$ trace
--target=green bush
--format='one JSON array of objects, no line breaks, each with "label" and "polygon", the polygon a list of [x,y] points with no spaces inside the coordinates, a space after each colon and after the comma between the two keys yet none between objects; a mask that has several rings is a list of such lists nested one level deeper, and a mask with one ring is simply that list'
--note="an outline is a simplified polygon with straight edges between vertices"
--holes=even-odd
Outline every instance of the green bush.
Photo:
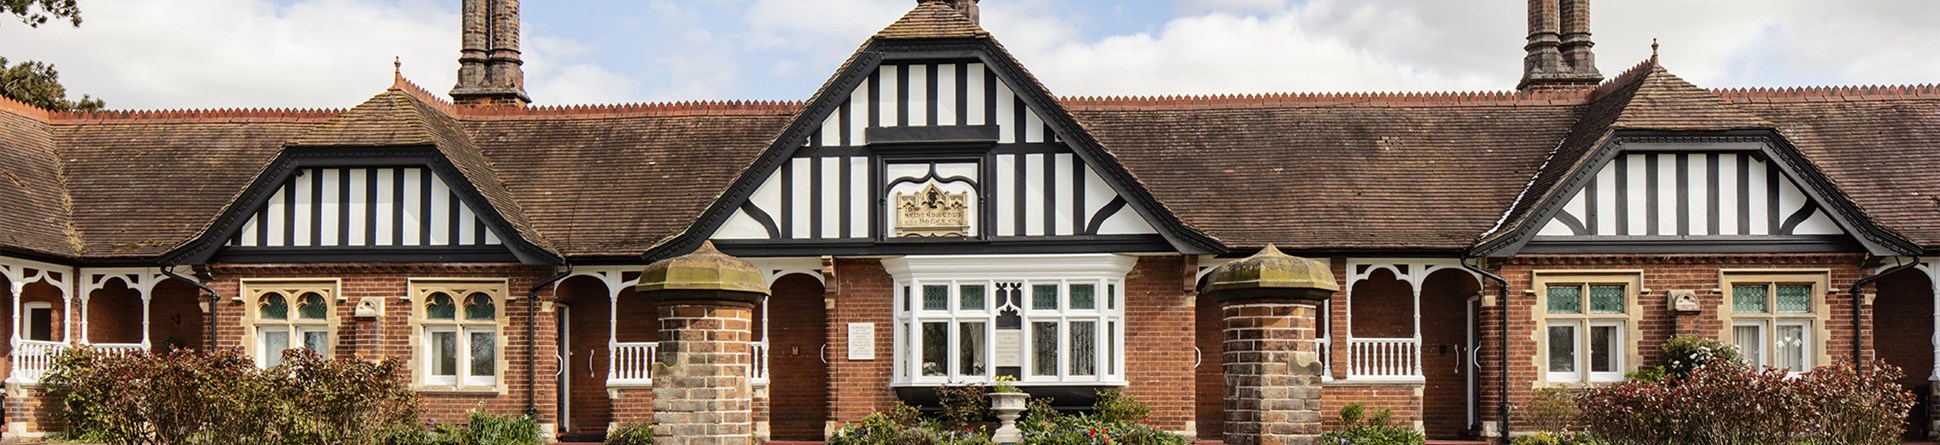
[{"label": "green bush", "polygon": [[1393,418],[1391,410],[1383,409],[1370,416],[1366,416],[1366,409],[1362,404],[1354,403],[1344,406],[1339,415],[1340,430],[1324,433],[1321,437],[1321,443],[1351,445],[1419,445],[1425,443],[1425,436],[1411,428],[1399,426]]},{"label": "green bush", "polygon": [[1046,416],[1031,424],[1018,424],[1024,435],[1024,445],[1090,445],[1103,443],[1129,445],[1185,445],[1188,441],[1182,436],[1169,433],[1142,422],[1107,421],[1100,416],[1079,414]]},{"label": "green bush", "polygon": [[1102,420],[1108,422],[1115,422],[1142,423],[1148,421],[1150,409],[1132,397],[1123,393],[1121,389],[1113,388],[1096,392],[1098,399],[1093,406],[1094,413]]},{"label": "green bush", "polygon": [[1896,445],[1915,397],[1898,384],[1899,369],[1877,362],[1863,375],[1846,366],[1821,367],[1795,377],[1775,368],[1755,369],[1741,365],[1715,364],[1694,368],[1686,379],[1654,383],[1639,381],[1589,389],[1580,395],[1581,421],[1603,442],[1618,445],[1697,444],[1797,444]]},{"label": "green bush", "polygon": [[525,415],[516,415],[498,416],[472,410],[464,430],[464,445],[543,445],[539,428],[535,419]]},{"label": "green bush", "polygon": [[990,404],[984,387],[972,385],[946,386],[937,389],[944,425],[953,429],[975,428],[981,426],[985,420],[991,416],[989,408]]},{"label": "green bush", "polygon": [[604,445],[651,445],[653,441],[653,424],[636,424],[623,427],[609,434]]},{"label": "green bush", "polygon": [[70,437],[111,444],[273,444],[282,445],[335,444],[374,445],[390,441],[389,432],[412,426],[418,398],[401,383],[398,362],[330,361],[307,351],[287,351],[284,364],[267,370],[256,369],[253,360],[234,350],[207,353],[179,350],[157,355],[143,353],[109,356],[84,346],[61,353],[44,381],[50,394],[58,400],[57,415],[67,423]]},{"label": "green bush", "polygon": [[957,429],[945,428],[935,419],[923,419],[915,408],[898,403],[890,411],[874,413],[855,424],[849,424],[831,434],[826,443],[831,445],[990,445],[990,433],[982,429]]},{"label": "green bush", "polygon": [[1571,421],[1578,416],[1580,411],[1577,407],[1575,400],[1569,389],[1560,387],[1545,387],[1536,390],[1529,407],[1532,420],[1532,429],[1544,432],[1561,432],[1568,431]]}]

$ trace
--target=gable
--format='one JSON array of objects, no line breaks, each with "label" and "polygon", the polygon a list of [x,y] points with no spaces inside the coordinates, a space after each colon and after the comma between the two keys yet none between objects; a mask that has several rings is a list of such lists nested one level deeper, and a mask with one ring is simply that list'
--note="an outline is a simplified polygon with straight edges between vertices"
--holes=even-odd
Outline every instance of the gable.
[{"label": "gable", "polygon": [[438,174],[422,167],[367,167],[363,168],[302,168],[275,190],[266,202],[258,207],[225,245],[229,248],[306,248],[413,247],[424,248],[502,246],[502,241]]},{"label": "gable", "polygon": [[1641,132],[1624,132],[1606,139],[1559,187],[1559,192],[1531,209],[1533,217],[1471,250],[1475,255],[1499,257],[1525,253],[1685,253],[1854,252],[1889,255],[1915,253],[1918,248],[1896,234],[1879,227],[1778,134],[1764,131],[1702,134]]},{"label": "gable", "polygon": [[1633,153],[1618,155],[1598,171],[1537,234],[1539,241],[1546,237],[1678,236],[1739,236],[1744,237],[1845,235],[1845,231],[1784,172],[1773,167],[1769,161],[1754,153],[1685,152]]},{"label": "gable", "polygon": [[880,65],[810,134],[801,149],[762,182],[747,202],[710,238],[717,240],[864,240],[906,237],[897,230],[908,225],[889,204],[931,186],[950,194],[968,194],[966,238],[984,238],[1122,235],[1157,235],[1151,225],[1125,207],[1124,198],[1067,146],[1061,137],[998,76],[978,60],[938,62],[894,62]]}]

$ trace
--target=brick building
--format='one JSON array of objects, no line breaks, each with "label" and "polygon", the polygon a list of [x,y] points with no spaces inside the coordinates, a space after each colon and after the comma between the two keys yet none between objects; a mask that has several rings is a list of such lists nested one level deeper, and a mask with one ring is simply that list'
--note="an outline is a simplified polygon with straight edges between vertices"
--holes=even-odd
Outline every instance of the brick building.
[{"label": "brick building", "polygon": [[[1756,363],[1796,370],[1876,358],[1907,369],[1906,386],[1926,396],[1936,373],[1936,251],[1940,243],[1940,89],[1930,86],[1714,90],[1684,82],[1653,57],[1607,80],[1594,68],[1587,0],[1531,0],[1525,78],[1514,92],[1308,94],[1087,98],[1054,96],[977,24],[976,1],[926,1],[873,36],[806,101],[531,107],[521,85],[517,0],[465,0],[460,79],[448,101],[404,80],[346,110],[234,110],[61,113],[0,99],[0,282],[6,284],[6,434],[26,438],[54,429],[37,385],[52,353],[75,343],[108,349],[239,348],[269,367],[283,348],[306,348],[340,358],[409,360],[410,384],[426,396],[428,421],[458,422],[467,410],[535,414],[549,434],[578,438],[653,419],[656,365],[665,312],[634,289],[646,265],[710,245],[752,264],[768,287],[742,342],[755,436],[805,441],[899,401],[933,403],[935,386],[1017,376],[1022,387],[1079,408],[1097,388],[1120,387],[1153,407],[1153,423],[1206,440],[1223,435],[1221,307],[1198,295],[1210,270],[1270,245],[1330,266],[1341,290],[1317,310],[1323,413],[1355,401],[1391,409],[1435,438],[1477,437],[1515,428],[1535,388],[1601,384],[1651,362],[1668,336],[1700,334],[1742,346]],[[1908,423],[1922,437],[1931,423],[1924,399]]]}]

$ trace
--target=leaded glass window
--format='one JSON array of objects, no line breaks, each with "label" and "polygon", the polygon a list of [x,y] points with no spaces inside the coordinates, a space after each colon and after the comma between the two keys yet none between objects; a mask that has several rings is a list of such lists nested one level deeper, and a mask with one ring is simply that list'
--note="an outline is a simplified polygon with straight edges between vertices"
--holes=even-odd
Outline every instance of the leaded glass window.
[{"label": "leaded glass window", "polygon": [[998,376],[1016,376],[1022,384],[1067,382],[1084,383],[1123,383],[1122,308],[1120,279],[1058,280],[1009,279],[998,277],[974,280],[956,279],[899,283],[896,288],[914,291],[915,295],[905,294],[916,305],[903,307],[897,312],[895,375],[898,382],[939,384],[989,381]]},{"label": "leaded glass window", "polygon": [[502,318],[503,283],[487,282],[432,282],[413,284],[413,289],[423,310],[422,316],[417,320],[420,342],[415,348],[422,353],[422,383],[466,390],[496,388],[501,381],[503,338],[499,322]]},{"label": "leaded glass window", "polygon": [[246,322],[250,352],[260,367],[274,367],[283,364],[285,352],[293,350],[307,350],[326,357],[330,357],[333,331],[329,320],[332,302],[329,296],[334,294],[335,282],[255,282],[245,281],[243,285],[245,294],[254,300],[256,310]]}]

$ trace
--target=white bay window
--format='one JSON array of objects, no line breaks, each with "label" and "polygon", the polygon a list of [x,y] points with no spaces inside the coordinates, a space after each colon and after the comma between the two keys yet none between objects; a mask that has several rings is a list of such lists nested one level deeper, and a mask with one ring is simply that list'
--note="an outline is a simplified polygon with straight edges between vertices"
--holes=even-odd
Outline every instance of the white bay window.
[{"label": "white bay window", "polygon": [[1136,258],[1113,255],[1045,255],[1041,256],[989,256],[911,257],[884,261],[896,279],[895,384],[908,386],[989,382],[1000,376],[1016,377],[1023,384],[1123,385],[1124,277]]}]

